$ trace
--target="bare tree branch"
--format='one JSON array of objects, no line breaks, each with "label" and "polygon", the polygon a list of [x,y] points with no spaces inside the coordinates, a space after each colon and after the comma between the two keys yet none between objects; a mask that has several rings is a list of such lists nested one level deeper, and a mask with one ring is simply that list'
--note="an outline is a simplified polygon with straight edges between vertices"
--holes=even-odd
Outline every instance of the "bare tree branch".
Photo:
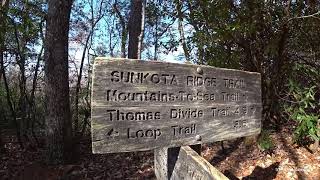
[{"label": "bare tree branch", "polygon": [[303,16],[295,17],[288,19],[288,21],[290,21],[296,19],[301,19],[310,18],[314,18],[320,20],[320,17],[317,17],[317,15],[320,15],[320,11],[317,12],[313,14]]}]

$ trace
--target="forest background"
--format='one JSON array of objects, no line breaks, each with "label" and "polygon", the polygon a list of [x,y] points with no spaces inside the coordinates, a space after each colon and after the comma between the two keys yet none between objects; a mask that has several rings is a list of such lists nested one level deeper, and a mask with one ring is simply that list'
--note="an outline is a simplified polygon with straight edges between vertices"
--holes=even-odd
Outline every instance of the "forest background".
[{"label": "forest background", "polygon": [[222,1],[196,0],[130,0],[50,0],[46,1],[30,0],[2,0],[0,17],[0,149],[2,154],[6,151],[4,135],[14,133],[21,149],[30,148],[34,149],[46,147],[45,155],[48,164],[57,164],[77,161],[77,145],[81,139],[90,136],[90,100],[92,64],[95,57],[102,56],[198,64],[257,72],[261,73],[262,80],[263,120],[263,139],[259,138],[258,144],[266,149],[270,147],[267,136],[269,132],[284,126],[290,126],[296,144],[306,146],[319,143],[320,84],[320,2],[316,0],[287,0],[283,1],[263,0],[226,0]]}]

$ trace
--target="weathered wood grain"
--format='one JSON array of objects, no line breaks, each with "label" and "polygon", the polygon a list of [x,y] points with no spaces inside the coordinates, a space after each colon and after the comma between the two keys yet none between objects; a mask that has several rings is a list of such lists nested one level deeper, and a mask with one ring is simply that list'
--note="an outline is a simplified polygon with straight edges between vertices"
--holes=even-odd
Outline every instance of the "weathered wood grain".
[{"label": "weathered wood grain", "polygon": [[114,59],[97,59],[94,64],[92,90],[92,119],[91,124],[93,153],[122,152],[148,150],[163,147],[172,147],[224,140],[238,137],[254,135],[260,133],[261,119],[261,93],[260,74],[256,73],[194,65],[178,64],[150,61]]},{"label": "weathered wood grain", "polygon": [[166,180],[164,179],[175,180],[215,180],[228,179],[219,171],[203,158],[196,152],[188,146],[183,146],[180,148],[161,148],[155,150],[155,172],[157,179]]}]

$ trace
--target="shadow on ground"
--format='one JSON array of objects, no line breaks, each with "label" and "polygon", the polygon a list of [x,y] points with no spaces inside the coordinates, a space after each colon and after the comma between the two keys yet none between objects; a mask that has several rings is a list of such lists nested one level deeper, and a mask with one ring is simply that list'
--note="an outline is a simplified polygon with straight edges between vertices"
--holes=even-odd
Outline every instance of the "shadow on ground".
[{"label": "shadow on ground", "polygon": [[[275,178],[276,178],[278,172],[279,164],[281,163],[277,162],[275,163],[274,163],[268,167],[267,168],[263,168],[259,166],[255,167],[255,168],[252,173],[248,176],[242,178],[242,180],[252,180],[256,179],[271,180]],[[226,170],[223,174],[231,180],[239,180],[233,173],[228,170]]]}]

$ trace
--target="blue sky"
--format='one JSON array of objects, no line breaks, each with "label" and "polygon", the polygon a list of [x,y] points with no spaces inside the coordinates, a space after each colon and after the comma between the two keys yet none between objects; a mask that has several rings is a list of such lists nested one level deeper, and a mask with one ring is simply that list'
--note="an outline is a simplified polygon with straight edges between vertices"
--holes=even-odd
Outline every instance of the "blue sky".
[{"label": "blue sky", "polygon": [[[118,19],[112,19],[114,18],[110,16],[106,16],[106,17],[100,20],[95,31],[95,37],[93,40],[94,47],[96,47],[100,44],[102,44],[106,49],[109,42],[108,32],[107,34],[106,30],[108,28],[110,28],[110,24],[114,23]],[[183,50],[181,45],[177,46],[177,51],[169,52],[168,54],[160,53],[158,54],[159,59],[168,62],[181,63],[185,62],[183,60],[179,60],[184,55]],[[83,45],[78,43],[70,42],[70,51],[69,53],[71,58],[74,59],[79,62],[81,60],[83,48]],[[88,12],[90,12],[90,8],[89,3],[85,4],[82,10],[87,13]],[[115,49],[118,51],[120,50],[120,41],[118,41]],[[146,52],[142,52],[142,59],[147,59]],[[94,10],[98,12],[99,7],[95,7]],[[99,0],[92,0],[95,2],[99,2]],[[177,31],[176,35],[179,36],[179,34]],[[105,2],[111,3],[111,1],[107,1]],[[166,40],[164,36],[162,40]],[[150,48],[154,48],[153,44]],[[177,27],[176,23],[173,25]],[[74,3],[76,3],[81,1],[77,1]],[[118,31],[117,28],[116,31]],[[103,31],[100,30],[105,30]],[[177,39],[179,38],[178,36]]]}]

